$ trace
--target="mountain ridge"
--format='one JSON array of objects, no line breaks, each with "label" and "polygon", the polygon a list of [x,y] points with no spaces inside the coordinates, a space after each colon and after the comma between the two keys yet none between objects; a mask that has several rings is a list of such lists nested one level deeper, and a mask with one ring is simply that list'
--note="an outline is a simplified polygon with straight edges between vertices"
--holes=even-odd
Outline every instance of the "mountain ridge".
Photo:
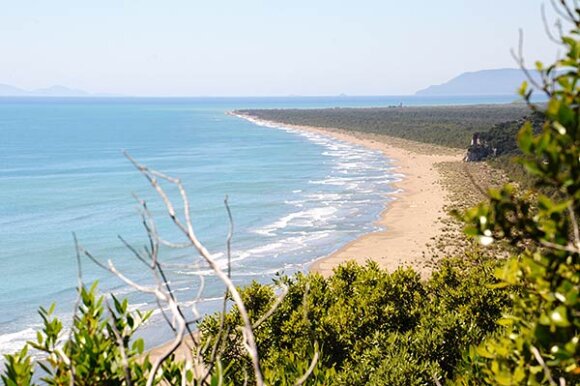
[{"label": "mountain ridge", "polygon": [[[501,69],[491,69],[468,72],[465,72],[441,84],[429,86],[416,92],[415,95],[420,96],[466,96],[505,95],[514,95],[523,81],[527,80],[525,73],[521,69],[509,68],[503,68]],[[529,70],[530,74],[535,78],[540,78],[536,70]]]},{"label": "mountain ridge", "polygon": [[31,90],[22,89],[8,84],[0,84],[0,96],[7,97],[17,97],[15,96],[24,97],[83,97],[96,96],[88,92],[80,89],[75,89],[60,85],[54,85],[49,87]]}]

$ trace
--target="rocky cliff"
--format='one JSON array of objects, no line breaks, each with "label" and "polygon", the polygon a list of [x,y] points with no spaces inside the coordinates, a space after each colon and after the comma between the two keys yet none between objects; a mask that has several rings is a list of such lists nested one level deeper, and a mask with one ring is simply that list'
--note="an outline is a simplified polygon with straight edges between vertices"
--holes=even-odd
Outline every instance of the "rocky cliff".
[{"label": "rocky cliff", "polygon": [[470,145],[467,150],[464,161],[469,162],[473,162],[482,161],[492,157],[502,156],[500,155],[518,154],[519,150],[516,139],[517,134],[526,121],[530,121],[535,132],[540,132],[544,119],[538,112],[522,119],[495,124],[488,132],[479,132],[474,134]]}]

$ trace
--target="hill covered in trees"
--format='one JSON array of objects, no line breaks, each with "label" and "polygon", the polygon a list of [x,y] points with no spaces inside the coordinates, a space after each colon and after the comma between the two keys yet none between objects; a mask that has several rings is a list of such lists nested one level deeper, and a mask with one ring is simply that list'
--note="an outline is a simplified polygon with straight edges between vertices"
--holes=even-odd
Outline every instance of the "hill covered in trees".
[{"label": "hill covered in trees", "polygon": [[516,141],[517,135],[520,129],[526,122],[530,123],[535,133],[540,133],[544,120],[544,116],[539,113],[534,113],[519,120],[503,122],[494,125],[490,130],[483,132],[475,133],[466,154],[465,161],[481,161],[494,158],[512,156],[522,154]]}]

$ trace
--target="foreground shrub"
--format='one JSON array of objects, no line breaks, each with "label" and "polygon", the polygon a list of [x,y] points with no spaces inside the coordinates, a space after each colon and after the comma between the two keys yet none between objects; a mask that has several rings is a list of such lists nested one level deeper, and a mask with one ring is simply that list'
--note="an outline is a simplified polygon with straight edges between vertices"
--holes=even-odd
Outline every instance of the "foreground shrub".
[{"label": "foreground shrub", "polygon": [[[462,362],[462,353],[472,344],[477,344],[496,328],[495,321],[509,303],[507,290],[490,288],[490,273],[499,263],[479,257],[446,261],[428,282],[422,282],[418,274],[412,270],[401,269],[389,274],[372,262],[363,267],[350,263],[338,268],[334,275],[327,279],[317,274],[298,274],[292,277],[279,277],[276,281],[287,288],[287,294],[272,313],[277,297],[272,287],[255,283],[240,290],[250,316],[254,324],[267,314],[271,314],[254,327],[266,384],[289,386],[308,374],[308,384],[319,385],[339,384],[350,385],[380,384],[419,385],[432,382],[433,377],[450,378]],[[88,289],[81,289],[81,297],[71,332],[64,334],[61,320],[52,316],[53,308],[40,311],[44,326],[37,339],[28,345],[44,354],[44,359],[37,363],[41,368],[39,372],[26,347],[20,353],[6,356],[7,364],[2,380],[7,385],[33,385],[32,380],[41,377],[43,382],[52,385],[92,385],[97,384],[120,385],[145,385],[152,366],[148,356],[143,353],[144,341],[134,338],[134,333],[150,315],[129,311],[127,302],[113,299],[113,306],[109,306],[105,298],[97,295],[95,285]],[[235,307],[228,312],[206,317],[199,325],[207,348],[217,344],[223,348],[214,358],[211,373],[206,382],[219,381],[224,384],[239,385],[252,380],[252,365],[244,348],[239,315]],[[184,363],[169,358],[153,384],[181,384],[184,377],[191,382],[194,378],[190,369],[184,369]],[[220,334],[219,329],[225,329],[228,334]],[[210,360],[212,350],[206,350]]]},{"label": "foreground shrub", "polygon": [[[278,283],[288,287],[288,293],[271,316],[254,329],[263,366],[278,378],[284,374],[288,358],[303,358],[306,362],[311,359],[317,346],[321,351],[317,369],[331,371],[334,377],[329,384],[360,385],[372,384],[399,385],[419,385],[433,382],[433,377],[444,378],[452,377],[466,349],[497,329],[496,321],[509,303],[509,292],[505,289],[491,287],[495,282],[491,273],[501,263],[478,256],[467,259],[446,260],[429,281],[422,282],[418,274],[411,269],[401,269],[389,274],[370,261],[365,267],[349,263],[338,268],[329,279],[316,274],[277,278]],[[241,324],[235,307],[224,318],[219,314],[206,318],[200,326],[203,336],[213,345],[212,336],[216,335],[221,326],[231,332],[222,359],[232,371],[229,380],[235,384],[243,384],[243,379],[236,379],[235,374],[250,373],[250,364],[240,349],[242,340],[237,328]],[[276,294],[268,287],[255,283],[241,291],[253,321],[258,321],[276,302]]]},{"label": "foreground shrub", "polygon": [[[518,136],[519,147],[524,154],[521,162],[529,174],[535,176],[537,185],[553,193],[548,197],[535,190],[520,192],[513,186],[508,185],[499,190],[490,192],[490,200],[467,212],[468,230],[486,245],[502,239],[525,248],[522,253],[512,257],[497,273],[503,285],[517,289],[513,307],[500,321],[506,327],[494,337],[487,340],[472,353],[472,361],[488,384],[512,385],[527,384],[580,384],[580,236],[579,226],[580,210],[580,8],[573,9],[562,1],[562,10],[573,24],[572,30],[560,40],[566,52],[565,58],[546,68],[540,63],[536,63],[544,81],[540,87],[549,98],[548,106],[542,112],[546,119],[541,132],[536,135],[529,124],[522,128]],[[532,93],[524,83],[521,93],[535,111],[541,109],[530,103]]]}]

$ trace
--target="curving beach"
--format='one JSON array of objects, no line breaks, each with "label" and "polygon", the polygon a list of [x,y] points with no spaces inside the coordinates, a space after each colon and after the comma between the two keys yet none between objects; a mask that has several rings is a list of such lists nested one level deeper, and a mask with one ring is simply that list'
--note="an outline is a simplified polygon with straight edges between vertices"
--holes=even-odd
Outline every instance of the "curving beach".
[{"label": "curving beach", "polygon": [[238,117],[272,125],[277,125],[327,135],[343,141],[350,142],[383,152],[387,157],[393,160],[398,172],[405,176],[395,184],[397,191],[394,196],[395,200],[388,203],[378,222],[383,230],[363,235],[330,255],[318,259],[311,266],[311,270],[328,277],[334,268],[350,260],[361,263],[371,260],[376,262],[382,267],[392,271],[401,266],[411,266],[426,278],[430,272],[430,258],[428,253],[431,243],[444,227],[443,220],[447,215],[444,208],[448,201],[448,192],[443,183],[441,172],[436,168],[436,164],[444,162],[460,162],[463,155],[463,151],[427,144],[419,143],[398,138],[334,129],[292,125],[275,122],[260,120],[250,116],[236,113]]},{"label": "curving beach", "polygon": [[[448,216],[444,208],[449,202],[449,191],[442,182],[441,170],[436,168],[436,164],[444,162],[461,162],[463,155],[462,151],[429,144],[424,144],[393,137],[360,133],[336,129],[323,129],[319,127],[291,125],[258,119],[244,114],[230,113],[235,116],[265,125],[279,126],[321,134],[383,152],[385,156],[394,161],[398,173],[404,176],[395,185],[394,200],[388,202],[378,221],[381,231],[366,234],[354,240],[330,255],[321,257],[312,263],[310,270],[328,277],[336,267],[350,260],[363,264],[368,260],[374,261],[391,272],[402,266],[411,266],[426,279],[430,274],[431,270],[429,249],[434,238],[441,234],[444,225],[442,220]],[[149,353],[153,359],[162,354],[172,342],[152,349]],[[187,352],[187,345],[182,343],[176,353],[178,358],[184,358]]]}]

